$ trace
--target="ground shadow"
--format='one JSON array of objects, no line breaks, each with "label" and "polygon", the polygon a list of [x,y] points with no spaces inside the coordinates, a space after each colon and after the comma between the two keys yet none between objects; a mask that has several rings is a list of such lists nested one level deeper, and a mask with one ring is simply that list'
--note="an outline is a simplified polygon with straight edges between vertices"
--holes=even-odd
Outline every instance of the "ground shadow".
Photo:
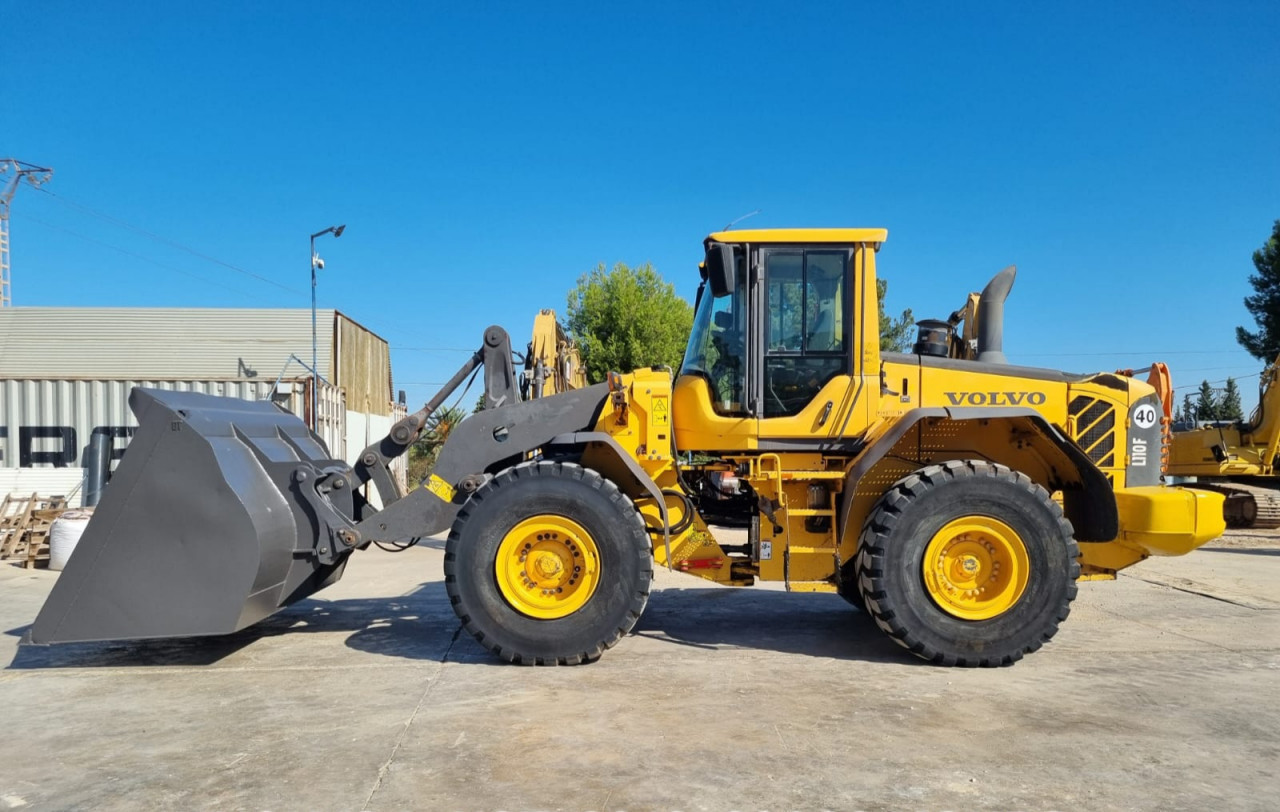
[{"label": "ground shadow", "polygon": [[655,592],[634,633],[652,639],[667,640],[676,645],[710,649],[753,649],[836,659],[914,664],[923,663],[887,638],[866,613],[854,608],[836,595],[791,593],[760,589],[711,588],[665,589]]},{"label": "ground shadow", "polygon": [[1246,548],[1224,547],[1205,547],[1204,550],[1214,552],[1251,555],[1276,556],[1280,556],[1280,548]]},{"label": "ground shadow", "polygon": [[[212,665],[262,639],[330,632],[348,633],[343,643],[351,649],[384,656],[415,660],[453,660],[476,664],[502,664],[461,629],[441,581],[426,582],[408,594],[396,597],[326,600],[314,597],[303,600],[240,632],[223,636],[19,647],[9,669],[193,666]],[[827,658],[904,663],[920,662],[887,639],[867,616],[831,594],[797,594],[766,590],[713,587],[657,590],[633,633],[651,640],[712,650],[753,649]],[[10,635],[23,636],[30,626],[9,630]]]},{"label": "ground shadow", "polygon": [[[130,641],[20,646],[9,669],[212,665],[260,639],[321,632],[349,632],[344,645],[364,652],[411,659],[439,660],[458,630],[459,622],[450,605],[442,582],[426,582],[408,594],[394,597],[328,600],[312,597],[294,604],[242,631],[223,636]],[[7,631],[10,635],[25,636],[30,624]]]}]

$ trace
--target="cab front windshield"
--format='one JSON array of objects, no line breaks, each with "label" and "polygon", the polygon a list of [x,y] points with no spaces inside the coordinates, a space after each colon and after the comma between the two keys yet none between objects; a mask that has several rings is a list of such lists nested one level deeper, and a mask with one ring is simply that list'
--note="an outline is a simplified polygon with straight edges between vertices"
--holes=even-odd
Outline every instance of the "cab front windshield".
[{"label": "cab front windshield", "polygon": [[711,391],[712,405],[717,413],[727,415],[745,415],[746,345],[746,286],[740,277],[732,294],[714,298],[707,287],[702,290],[680,374],[700,376],[706,380]]}]

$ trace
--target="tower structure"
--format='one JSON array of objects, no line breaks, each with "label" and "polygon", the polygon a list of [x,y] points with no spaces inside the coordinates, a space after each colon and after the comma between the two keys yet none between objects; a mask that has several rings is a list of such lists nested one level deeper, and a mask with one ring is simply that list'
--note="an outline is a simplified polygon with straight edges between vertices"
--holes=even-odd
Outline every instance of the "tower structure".
[{"label": "tower structure", "polygon": [[0,307],[8,307],[12,305],[11,285],[9,219],[10,205],[18,187],[24,179],[34,187],[38,187],[52,178],[52,169],[31,164],[11,158],[0,158]]}]

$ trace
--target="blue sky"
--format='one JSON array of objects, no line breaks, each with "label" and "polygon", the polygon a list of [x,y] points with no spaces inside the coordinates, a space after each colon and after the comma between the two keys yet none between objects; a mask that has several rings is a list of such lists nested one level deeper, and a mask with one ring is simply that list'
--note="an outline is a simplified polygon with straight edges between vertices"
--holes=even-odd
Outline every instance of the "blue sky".
[{"label": "blue sky", "polygon": [[892,311],[911,306],[918,318],[945,316],[1005,264],[1020,266],[1007,311],[1006,350],[1012,361],[1079,371],[1169,362],[1179,388],[1236,374],[1250,403],[1259,365],[1235,346],[1234,326],[1253,323],[1243,307],[1251,256],[1280,214],[1280,3],[836,4],[186,3],[99,4],[2,0],[0,153],[55,168],[48,194],[23,188],[12,206],[13,294],[17,305],[308,306],[307,235],[346,222],[343,239],[324,238],[320,306],[337,307],[391,341],[396,382],[417,406],[466,356],[453,349],[477,346],[486,324],[503,323],[521,346],[540,306],[560,310],[577,277],[599,262],[650,262],[692,300],[703,236],[754,209],[751,226],[883,226],[891,235],[879,259]]}]

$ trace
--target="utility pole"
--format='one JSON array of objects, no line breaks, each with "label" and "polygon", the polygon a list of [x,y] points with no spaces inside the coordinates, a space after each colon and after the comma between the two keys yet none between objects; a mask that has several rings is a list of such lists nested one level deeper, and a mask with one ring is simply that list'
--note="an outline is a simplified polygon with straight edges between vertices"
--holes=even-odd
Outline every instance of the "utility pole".
[{"label": "utility pole", "polygon": [[345,229],[345,224],[335,226],[331,226],[310,236],[311,307],[312,331],[312,376],[313,380],[312,431],[318,432],[318,415],[320,399],[318,361],[317,322],[316,289],[317,285],[316,270],[324,268],[324,262],[315,251],[315,239],[330,233],[336,238],[341,237]]},{"label": "utility pole", "polygon": [[37,188],[51,178],[53,169],[41,167],[11,158],[0,158],[0,307],[12,307],[9,246],[9,221],[10,205],[19,184],[25,178],[30,185]]}]

